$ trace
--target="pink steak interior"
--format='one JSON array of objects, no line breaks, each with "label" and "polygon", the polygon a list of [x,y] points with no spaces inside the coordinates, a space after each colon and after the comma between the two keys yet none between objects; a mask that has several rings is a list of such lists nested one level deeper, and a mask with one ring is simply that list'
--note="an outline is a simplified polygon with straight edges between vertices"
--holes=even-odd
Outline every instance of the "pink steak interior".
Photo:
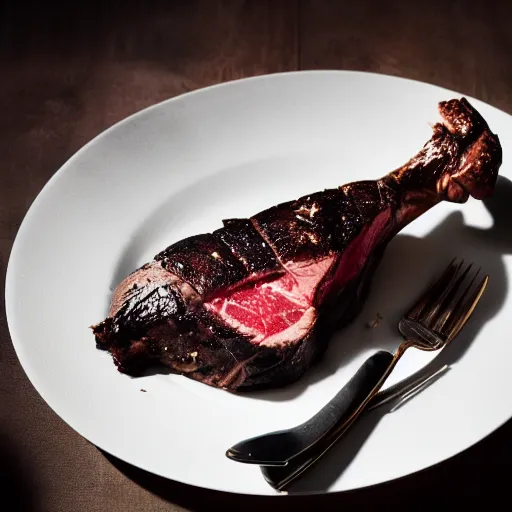
[{"label": "pink steak interior", "polygon": [[385,211],[375,218],[372,224],[366,226],[355,240],[340,254],[332,254],[317,260],[313,259],[300,262],[291,262],[285,265],[287,272],[274,279],[266,277],[257,282],[252,281],[235,290],[228,291],[210,300],[205,306],[217,314],[227,324],[242,334],[250,336],[253,343],[268,346],[282,345],[295,340],[306,334],[316,318],[316,309],[313,304],[319,302],[335,287],[340,289],[344,284],[357,275],[371,252],[382,238],[390,219],[389,211]]}]

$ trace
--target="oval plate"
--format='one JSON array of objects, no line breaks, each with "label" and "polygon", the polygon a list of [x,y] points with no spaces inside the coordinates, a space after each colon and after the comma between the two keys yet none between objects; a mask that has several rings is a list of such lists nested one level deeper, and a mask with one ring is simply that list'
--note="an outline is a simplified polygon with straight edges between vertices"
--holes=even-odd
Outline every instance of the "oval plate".
[{"label": "oval plate", "polygon": [[[335,336],[323,361],[292,387],[240,396],[208,387],[180,376],[155,373],[136,379],[118,373],[109,355],[97,350],[89,326],[104,318],[112,289],[125,276],[163,248],[184,237],[218,228],[223,218],[248,216],[274,204],[354,180],[378,178],[408,160],[431,136],[430,123],[438,120],[437,102],[462,95],[427,84],[387,76],[357,72],[315,71],[270,75],[231,82],[187,94],[146,109],[110,128],[84,147],[53,176],[31,206],[18,233],[9,262],[6,286],[6,305],[9,328],[18,357],[31,382],[54,411],[75,430],[102,449],[127,462],[164,477],[206,488],[249,494],[274,494],[257,467],[238,464],[225,458],[225,450],[239,440],[306,420],[334,395],[369,355],[379,348],[395,348],[399,342],[395,323],[429,278],[455,255],[480,263],[491,278],[485,296],[451,354],[451,371],[394,413],[370,417],[326,457],[296,489],[303,492],[329,492],[359,488],[404,476],[449,458],[482,439],[512,417],[510,360],[512,349],[508,334],[512,304],[507,288],[511,265],[512,242],[503,223],[511,200],[509,153],[512,149],[512,121],[507,114],[469,97],[501,139],[505,155],[497,195],[485,204],[471,199],[466,205],[441,204],[414,222],[392,241],[375,279],[372,292],[363,312],[351,326]],[[410,350],[389,380],[390,385],[430,361],[435,355]],[[377,330],[365,327],[378,313],[384,318]]]}]

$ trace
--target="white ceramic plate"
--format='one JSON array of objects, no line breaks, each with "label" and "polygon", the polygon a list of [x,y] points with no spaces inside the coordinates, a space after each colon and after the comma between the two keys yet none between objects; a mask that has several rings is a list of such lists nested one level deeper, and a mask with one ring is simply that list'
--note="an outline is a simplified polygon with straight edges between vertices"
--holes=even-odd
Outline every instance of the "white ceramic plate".
[{"label": "white ceramic plate", "polygon": [[[323,362],[291,388],[239,397],[178,376],[154,375],[134,380],[117,372],[109,355],[97,350],[88,326],[104,318],[112,289],[122,278],[166,246],[186,236],[216,229],[224,217],[248,216],[281,201],[354,180],[380,177],[410,158],[431,135],[430,123],[438,120],[437,102],[461,95],[426,84],[385,76],[355,72],[317,71],[273,75],[227,83],[181,96],[140,112],[109,129],[83,148],[54,175],[31,207],[16,238],[9,263],[6,290],[8,322],[19,360],[36,389],[62,419],[97,446],[125,461],[165,477],[206,488],[253,494],[276,494],[263,479],[257,467],[238,464],[225,458],[225,449],[245,437],[295,424],[309,417],[334,394],[377,347],[397,347],[396,326],[397,317],[433,274],[455,254],[477,261],[491,276],[489,287],[469,327],[458,340],[451,371],[397,411],[366,422],[320,464],[296,489],[305,492],[339,491],[375,484],[415,472],[452,456],[482,439],[512,416],[509,328],[512,302],[508,289],[512,247],[499,219],[511,201],[507,179],[501,181],[496,200],[487,205],[472,199],[465,205],[441,204],[413,223],[390,244],[364,312],[353,325],[335,337]],[[500,137],[505,152],[501,175],[511,178],[512,122],[508,114],[470,98]],[[433,355],[410,350],[388,383],[393,383],[430,361]],[[364,324],[378,312],[385,318],[378,329],[368,330]]]}]

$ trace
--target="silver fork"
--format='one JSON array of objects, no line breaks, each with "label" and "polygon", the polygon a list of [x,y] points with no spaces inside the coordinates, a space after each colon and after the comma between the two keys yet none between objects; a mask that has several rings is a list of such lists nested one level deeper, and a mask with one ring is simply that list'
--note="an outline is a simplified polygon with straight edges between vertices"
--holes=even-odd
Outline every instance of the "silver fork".
[{"label": "silver fork", "polygon": [[[399,321],[398,328],[404,339],[399,346],[387,371],[386,379],[408,348],[416,348],[423,351],[435,351],[443,348],[454,339],[469,319],[486,288],[489,278],[486,274],[475,287],[476,280],[481,269],[476,269],[463,290],[462,285],[468,281],[473,264],[464,265],[464,259],[458,263],[455,257],[441,275],[421,296]],[[377,394],[373,393],[372,398]]]},{"label": "silver fork", "polygon": [[[443,346],[453,340],[468,320],[485,290],[489,277],[485,275],[476,287],[474,285],[475,281],[480,269],[476,272],[464,292],[460,293],[460,287],[473,265],[469,264],[463,271],[463,259],[457,266],[455,258],[439,278],[432,284],[414,305],[400,320],[398,327],[405,340],[399,347],[395,355],[394,367],[407,348],[415,345],[409,343],[416,337],[421,345],[421,332],[417,331],[418,318],[422,315],[426,315],[429,304],[429,295],[442,294],[442,286],[446,283],[447,288],[444,292],[444,298],[450,295],[449,282],[454,286],[451,290],[453,308],[446,308],[444,315],[439,315],[439,321],[447,323],[451,320],[451,324],[444,327],[453,327]],[[427,374],[422,370],[406,378],[385,390],[375,394],[368,405],[368,410],[372,410],[398,397],[404,398],[414,393],[448,369],[447,364],[437,370]],[[433,304],[431,299],[430,304],[434,306],[430,312],[431,317],[440,311],[442,304]],[[417,346],[424,351],[437,349],[431,348],[428,344],[424,347]],[[462,302],[466,297],[466,316],[461,315],[465,310]],[[472,286],[475,293],[469,294]],[[456,300],[457,291],[459,293],[457,305]],[[435,339],[431,345],[435,345]]]},{"label": "silver fork", "polygon": [[[440,350],[453,340],[464,326],[472,314],[486,287],[488,280],[487,275],[477,282],[479,271],[471,273],[472,264],[464,265],[463,261],[458,263],[454,259],[442,274],[399,321],[399,329],[404,338],[394,355],[390,354],[390,363],[377,383],[355,409],[348,414],[342,414],[333,425],[332,420],[336,397],[311,419],[317,422],[324,420],[327,424],[325,428],[317,424],[303,424],[295,428],[264,435],[252,440],[252,449],[259,444],[253,441],[270,442],[274,450],[281,445],[282,451],[278,448],[273,462],[266,452],[268,461],[261,468],[264,477],[272,487],[282,490],[299,477],[325,454],[343,435],[369,405],[374,409],[377,405],[373,401],[387,378],[407,349],[412,347],[426,351]],[[307,436],[311,431],[316,432],[316,439],[305,444],[303,449],[286,453],[286,446],[300,446],[300,436]],[[331,424],[328,424],[329,413]],[[322,410],[328,413],[322,415]]]}]

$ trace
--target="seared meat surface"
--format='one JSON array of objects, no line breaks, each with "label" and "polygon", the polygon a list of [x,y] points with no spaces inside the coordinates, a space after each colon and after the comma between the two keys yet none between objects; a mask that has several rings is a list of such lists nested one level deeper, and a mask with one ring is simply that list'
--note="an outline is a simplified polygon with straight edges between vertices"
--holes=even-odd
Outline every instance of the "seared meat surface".
[{"label": "seared meat surface", "polygon": [[359,181],[319,192],[271,207],[247,219],[229,219],[216,231],[189,237],[170,246],[124,279],[116,288],[107,317],[92,327],[98,348],[110,351],[118,370],[135,376],[150,365],[159,364],[206,384],[233,390],[244,390],[283,386],[296,380],[321,357],[333,332],[347,324],[359,313],[370,288],[373,275],[389,242],[408,224],[441,201],[463,203],[471,196],[482,199],[492,194],[502,159],[500,141],[477,111],[463,98],[439,103],[441,121],[433,127],[433,136],[417,154],[403,166],[376,180]]}]

